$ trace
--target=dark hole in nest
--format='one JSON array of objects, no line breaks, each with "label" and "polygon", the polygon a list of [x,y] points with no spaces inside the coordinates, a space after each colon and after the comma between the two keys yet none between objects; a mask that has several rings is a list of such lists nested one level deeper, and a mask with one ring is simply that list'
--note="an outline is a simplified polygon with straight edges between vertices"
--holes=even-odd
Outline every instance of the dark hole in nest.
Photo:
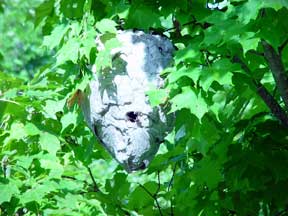
[{"label": "dark hole in nest", "polygon": [[143,162],[142,162],[139,168],[140,169],[142,170],[146,168],[146,164]]},{"label": "dark hole in nest", "polygon": [[138,119],[138,115],[139,113],[138,112],[130,111],[131,112],[127,112],[126,115],[127,119],[131,122],[136,122]]}]

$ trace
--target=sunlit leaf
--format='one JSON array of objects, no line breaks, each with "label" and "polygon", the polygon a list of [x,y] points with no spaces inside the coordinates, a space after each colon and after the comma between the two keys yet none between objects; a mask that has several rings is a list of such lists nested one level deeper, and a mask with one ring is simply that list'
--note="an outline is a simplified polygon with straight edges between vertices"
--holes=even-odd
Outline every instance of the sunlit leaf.
[{"label": "sunlit leaf", "polygon": [[102,19],[102,20],[96,23],[96,28],[102,33],[110,32],[111,33],[116,33],[116,23],[113,21],[109,19]]},{"label": "sunlit leaf", "polygon": [[60,148],[60,142],[58,138],[54,135],[50,134],[46,132],[45,132],[41,134],[39,139],[39,143],[42,149],[48,151],[50,154],[55,155],[56,153]]},{"label": "sunlit leaf", "polygon": [[0,182],[0,204],[2,204],[4,202],[10,202],[11,198],[16,195],[20,193],[19,189],[17,187],[14,183],[9,181],[8,183],[4,183]]},{"label": "sunlit leaf", "polygon": [[186,108],[190,109],[190,112],[196,116],[200,120],[207,111],[208,113],[208,107],[201,93],[199,93],[197,94],[192,88],[188,87],[183,87],[182,89],[182,93],[177,95],[173,98],[171,99],[172,105],[171,111],[169,112],[173,112],[177,110],[181,110],[182,108]]}]

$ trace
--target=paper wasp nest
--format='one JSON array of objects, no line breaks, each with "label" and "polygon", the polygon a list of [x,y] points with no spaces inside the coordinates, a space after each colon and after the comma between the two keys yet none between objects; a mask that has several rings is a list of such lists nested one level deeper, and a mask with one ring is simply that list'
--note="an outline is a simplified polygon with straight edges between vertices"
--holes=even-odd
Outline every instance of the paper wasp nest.
[{"label": "paper wasp nest", "polygon": [[[163,81],[158,74],[172,61],[173,44],[167,39],[158,35],[147,34],[140,31],[135,32],[131,31],[118,31],[117,38],[123,46],[112,51],[114,55],[111,69],[107,71],[96,71],[94,79],[91,83],[82,103],[82,109],[89,126],[99,140],[118,162],[129,172],[147,167],[149,163],[157,152],[159,145],[165,136],[169,126],[167,117],[159,106],[152,108],[145,93],[153,83],[155,87],[160,87]],[[98,47],[104,44],[98,44]]]}]

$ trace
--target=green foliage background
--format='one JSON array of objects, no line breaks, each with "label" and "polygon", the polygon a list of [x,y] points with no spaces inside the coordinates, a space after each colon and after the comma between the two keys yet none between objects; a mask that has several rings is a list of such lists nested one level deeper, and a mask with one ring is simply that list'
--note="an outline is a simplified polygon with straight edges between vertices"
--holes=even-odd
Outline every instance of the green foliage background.
[{"label": "green foliage background", "polygon": [[14,75],[23,79],[31,79],[37,69],[50,61],[51,57],[51,53],[40,47],[42,43],[41,28],[34,28],[35,10],[32,8],[40,4],[41,0],[22,1],[20,0],[12,0],[1,3],[6,6],[0,14],[0,54],[0,70],[5,72],[14,74]]},{"label": "green foliage background", "polygon": [[[17,6],[2,0],[0,6],[3,19],[0,20],[1,33],[0,92],[0,215],[203,215],[245,215],[273,216],[287,215],[288,199],[288,166],[287,106],[286,99],[288,86],[287,82],[288,50],[288,2],[284,0],[232,0],[217,3],[201,0],[158,1],[130,0],[47,0],[38,5],[39,1],[13,1]],[[134,28],[166,35],[178,49],[174,55],[174,65],[162,72],[166,81],[165,88],[148,92],[152,105],[172,104],[170,112],[176,112],[175,126],[162,145],[156,157],[145,171],[128,174],[110,157],[92,135],[85,123],[77,104],[77,91],[85,89],[92,75],[89,65],[95,64],[99,69],[111,66],[110,50],[115,46],[115,34],[118,29],[130,29]],[[94,40],[100,34],[105,36],[105,50],[97,51]],[[29,23],[23,28],[27,16],[19,12],[22,7],[30,10],[29,18],[34,21],[36,29]],[[19,15],[20,22],[16,24],[12,17]],[[40,47],[40,42],[48,51],[47,56]],[[23,74],[22,79],[10,73]],[[42,31],[43,38],[39,37],[38,28]],[[18,37],[23,43],[19,49]],[[19,62],[18,55],[26,57]],[[7,30],[10,25],[13,35]],[[28,83],[26,77],[33,77]],[[37,62],[29,66],[35,58]]]}]

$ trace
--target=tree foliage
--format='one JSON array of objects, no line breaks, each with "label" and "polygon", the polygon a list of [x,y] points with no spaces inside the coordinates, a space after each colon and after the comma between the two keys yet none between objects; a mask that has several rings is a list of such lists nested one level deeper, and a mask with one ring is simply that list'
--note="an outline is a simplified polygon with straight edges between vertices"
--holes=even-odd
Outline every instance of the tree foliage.
[{"label": "tree foliage", "polygon": [[[288,2],[284,0],[231,0],[222,2],[201,0],[158,1],[130,0],[46,0],[36,8],[35,25],[42,28],[44,46],[51,50],[56,50],[55,61],[40,69],[28,83],[7,73],[0,72],[0,156],[2,167],[0,171],[0,210],[3,215],[99,215],[256,215],[262,216],[287,214],[288,146],[287,128],[288,88],[287,76],[288,58]],[[176,113],[176,121],[173,130],[167,137],[156,157],[145,171],[128,174],[114,161],[94,138],[85,123],[77,104],[77,91],[85,89],[91,78],[91,64],[101,69],[111,66],[110,50],[116,46],[115,35],[117,29],[135,29],[166,35],[177,48],[174,55],[174,64],[161,73],[166,82],[164,88],[148,92],[152,105],[171,106],[170,111]],[[95,45],[95,38],[100,35],[105,39],[105,50],[98,51]]]},{"label": "tree foliage", "polygon": [[[40,48],[42,42],[42,38],[40,34],[40,28],[34,28],[33,21],[35,16],[35,12],[32,6],[41,3],[41,0],[22,1],[16,0],[8,1],[0,1],[0,29],[1,33],[0,38],[0,70],[8,72],[24,79],[31,79],[35,70],[39,67],[49,62],[51,58],[49,53],[45,50]],[[1,14],[1,5],[3,5],[3,11]]]}]

